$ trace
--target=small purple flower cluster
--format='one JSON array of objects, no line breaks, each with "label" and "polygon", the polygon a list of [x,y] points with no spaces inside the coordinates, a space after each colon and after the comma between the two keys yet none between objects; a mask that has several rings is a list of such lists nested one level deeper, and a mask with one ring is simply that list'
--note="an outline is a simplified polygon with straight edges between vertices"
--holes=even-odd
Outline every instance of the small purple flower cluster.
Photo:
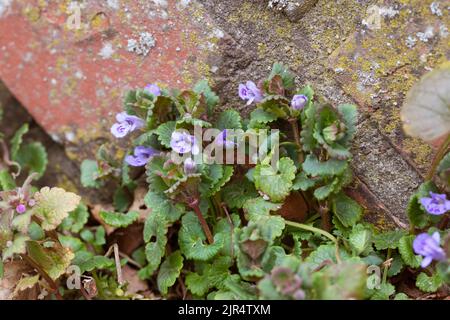
[{"label": "small purple flower cluster", "polygon": [[174,131],[172,134],[171,138],[170,145],[173,150],[174,151],[180,154],[183,154],[190,153],[194,155],[198,154],[200,150],[199,147],[198,143],[195,137],[196,136],[191,135],[187,132],[183,131]]},{"label": "small purple flower cluster", "polygon": [[436,231],[431,236],[426,233],[418,234],[413,243],[413,248],[416,254],[423,256],[423,259],[420,265],[424,268],[428,266],[433,260],[438,261],[446,260],[446,256],[444,250],[440,246],[440,234]]},{"label": "small purple flower cluster", "polygon": [[[123,138],[133,131],[143,128],[145,124],[144,120],[136,116],[127,114],[126,112],[121,112],[116,115],[116,122],[111,128],[111,133],[117,138]],[[133,155],[126,156],[125,161],[131,166],[139,167],[140,166],[144,166],[151,158],[160,152],[150,147],[140,146],[136,146]],[[161,92],[160,88],[155,84],[148,84],[144,90],[155,96],[159,96]]]},{"label": "small purple flower cluster", "polygon": [[[239,97],[244,100],[247,100],[247,106],[254,102],[258,103],[263,100],[263,94],[262,90],[258,88],[256,84],[252,81],[248,81],[244,84],[240,84],[238,92],[239,92]],[[291,107],[295,110],[301,110],[305,107],[308,102],[308,96],[301,94],[297,94],[293,96],[291,103]]]},{"label": "small purple flower cluster", "polygon": [[450,201],[448,200],[447,199],[445,194],[439,194],[431,192],[430,193],[430,197],[424,197],[419,200],[421,204],[429,214],[436,215],[441,215],[445,213],[450,210]]},{"label": "small purple flower cluster", "polygon": [[[416,254],[421,255],[423,258],[421,265],[424,268],[428,266],[433,260],[437,261],[441,261],[447,258],[443,249],[440,245],[440,234],[436,231],[431,236],[427,233],[420,233],[415,239],[413,243],[413,248]],[[447,199],[445,194],[439,194],[430,192],[430,197],[424,197],[420,199],[420,202],[428,214],[435,215],[442,215],[450,210],[450,201]]]}]

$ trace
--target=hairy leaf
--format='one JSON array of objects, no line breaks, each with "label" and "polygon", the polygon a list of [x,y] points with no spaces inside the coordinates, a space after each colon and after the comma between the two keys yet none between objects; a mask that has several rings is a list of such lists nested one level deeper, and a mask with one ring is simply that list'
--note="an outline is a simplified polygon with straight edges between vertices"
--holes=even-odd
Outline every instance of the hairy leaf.
[{"label": "hairy leaf", "polygon": [[183,258],[180,251],[175,251],[165,259],[165,260],[161,265],[158,275],[157,279],[157,283],[159,291],[163,294],[167,294],[168,288],[171,287],[179,276],[183,265]]},{"label": "hairy leaf", "polygon": [[44,230],[53,230],[68,216],[70,212],[76,209],[79,203],[81,198],[77,195],[59,188],[55,188],[44,187],[40,191],[35,193],[34,197],[36,201],[36,205],[34,208],[34,215],[43,221],[41,225]]}]

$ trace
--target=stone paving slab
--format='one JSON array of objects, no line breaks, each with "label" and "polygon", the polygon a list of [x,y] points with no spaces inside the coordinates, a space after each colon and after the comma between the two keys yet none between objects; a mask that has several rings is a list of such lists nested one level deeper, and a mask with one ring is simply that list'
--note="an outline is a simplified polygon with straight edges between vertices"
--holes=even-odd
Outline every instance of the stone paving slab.
[{"label": "stone paving slab", "polygon": [[376,2],[376,6],[369,7],[366,17],[362,22],[363,26],[351,35],[344,44],[333,53],[330,58],[330,67],[335,73],[345,92],[352,96],[376,123],[382,135],[386,136],[401,155],[413,166],[423,174],[431,163],[432,148],[417,139],[405,136],[403,132],[400,117],[400,109],[406,94],[415,82],[425,73],[450,58],[450,38],[448,30],[450,23],[449,1],[440,0],[409,0],[397,1],[388,0]]},{"label": "stone paving slab", "polygon": [[[195,3],[189,0],[159,0],[137,1],[113,0],[77,1],[21,0],[0,1],[0,78],[43,128],[56,140],[66,143],[74,156],[91,151],[88,142],[105,136],[112,121],[114,113],[121,109],[122,94],[129,88],[140,87],[153,82],[182,88],[209,74],[207,59],[216,52],[218,42],[225,34],[215,27],[206,15],[195,15]],[[76,11],[80,2],[80,29],[69,28],[67,21]]]}]

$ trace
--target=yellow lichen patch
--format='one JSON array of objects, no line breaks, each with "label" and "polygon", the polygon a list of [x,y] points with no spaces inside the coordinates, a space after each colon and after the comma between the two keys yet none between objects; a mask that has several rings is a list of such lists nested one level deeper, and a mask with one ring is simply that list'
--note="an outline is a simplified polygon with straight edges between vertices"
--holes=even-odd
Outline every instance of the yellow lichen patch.
[{"label": "yellow lichen patch", "polygon": [[257,50],[258,55],[260,58],[264,57],[267,53],[267,45],[264,43],[258,43]]},{"label": "yellow lichen patch", "polygon": [[387,124],[383,128],[386,133],[389,134],[393,133],[394,131],[395,130],[401,127],[401,123],[399,110],[398,109],[394,109],[390,112],[390,116]]},{"label": "yellow lichen patch", "polygon": [[30,6],[26,6],[22,11],[23,16],[25,16],[29,21],[33,23],[38,21],[39,20],[41,15],[39,7]]},{"label": "yellow lichen patch", "polygon": [[429,166],[432,160],[432,154],[433,150],[430,146],[418,138],[406,137],[403,142],[402,148],[407,152],[411,154],[415,162],[420,165],[425,167]]},{"label": "yellow lichen patch", "polygon": [[228,21],[232,23],[249,22],[256,22],[260,25],[264,25],[264,23],[272,21],[273,17],[272,13],[267,10],[263,10],[255,8],[253,3],[248,2],[243,2],[242,6],[232,14],[228,17]]}]

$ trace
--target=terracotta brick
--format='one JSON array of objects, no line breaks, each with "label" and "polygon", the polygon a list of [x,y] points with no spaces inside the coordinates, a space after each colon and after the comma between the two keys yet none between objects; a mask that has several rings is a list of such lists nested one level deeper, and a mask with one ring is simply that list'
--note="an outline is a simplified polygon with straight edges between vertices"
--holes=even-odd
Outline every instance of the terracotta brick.
[{"label": "terracotta brick", "polygon": [[[121,102],[124,91],[130,88],[141,87],[153,82],[182,88],[209,73],[209,67],[205,62],[217,49],[218,38],[223,37],[223,32],[215,28],[207,16],[201,13],[201,7],[192,1],[158,0],[150,1],[83,1],[86,5],[81,8],[81,30],[68,29],[66,22],[71,13],[67,11],[71,6],[69,1],[17,0],[4,3],[0,11],[0,78],[40,124],[54,139],[79,145],[107,134],[115,112],[121,109]],[[129,52],[127,46],[130,39],[138,39],[143,32],[151,33],[156,42],[146,55]]]}]

